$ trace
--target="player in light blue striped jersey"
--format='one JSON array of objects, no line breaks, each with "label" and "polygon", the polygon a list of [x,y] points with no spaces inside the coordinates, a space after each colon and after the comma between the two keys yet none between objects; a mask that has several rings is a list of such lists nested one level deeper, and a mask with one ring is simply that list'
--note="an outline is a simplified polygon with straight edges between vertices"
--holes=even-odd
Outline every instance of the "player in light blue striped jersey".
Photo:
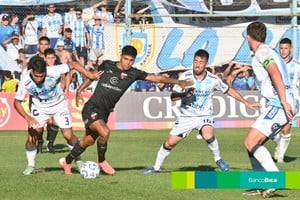
[{"label": "player in light blue striped jersey", "polygon": [[243,98],[237,91],[230,87],[217,76],[206,70],[207,65],[208,63],[209,55],[206,50],[200,49],[194,54],[193,69],[183,72],[179,78],[179,80],[191,80],[195,83],[186,90],[183,90],[175,85],[171,97],[172,101],[181,100],[180,113],[174,125],[167,138],[158,151],[155,163],[153,167],[146,169],[141,172],[144,174],[155,173],[159,172],[164,161],[171,152],[172,149],[181,141],[185,138],[195,129],[200,133],[202,137],[208,144],[208,148],[212,151],[215,162],[222,171],[228,171],[230,168],[229,164],[222,159],[217,138],[214,135],[214,129],[213,122],[214,124],[213,103],[213,94],[216,89],[223,93],[231,96],[237,100],[243,103],[249,108],[254,110],[260,107],[260,104],[255,102],[250,102]]},{"label": "player in light blue striped jersey", "polygon": [[[297,112],[299,108],[297,97],[299,97],[299,92],[300,70],[300,63],[295,60],[291,55],[292,51],[292,41],[288,38],[284,38],[280,40],[279,49],[280,55],[286,63],[286,67],[291,83],[292,90],[294,95],[294,105]],[[278,134],[279,138],[276,149],[275,148],[274,159],[279,163],[283,163],[284,161],[284,157],[291,139],[291,130],[292,122],[288,124],[282,129],[282,134]],[[293,120],[294,123],[297,120]]]}]

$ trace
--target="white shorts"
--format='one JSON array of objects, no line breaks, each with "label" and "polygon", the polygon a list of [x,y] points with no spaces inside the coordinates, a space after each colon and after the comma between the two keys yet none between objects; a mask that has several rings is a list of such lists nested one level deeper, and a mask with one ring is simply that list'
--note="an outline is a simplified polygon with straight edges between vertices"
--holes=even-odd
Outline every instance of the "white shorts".
[{"label": "white shorts", "polygon": [[269,138],[274,136],[275,135],[288,123],[289,123],[288,119],[283,109],[273,106],[268,106],[264,111],[257,119],[252,126],[252,128],[254,128],[258,130],[262,133],[267,137]]},{"label": "white shorts", "polygon": [[92,61],[96,61],[101,58],[104,54],[104,49],[91,49],[90,52],[90,60]]},{"label": "white shorts", "polygon": [[64,100],[58,104],[57,105],[46,108],[42,108],[34,104],[31,105],[31,116],[35,118],[38,122],[40,126],[38,127],[40,128],[45,126],[48,120],[52,117],[54,117],[54,119],[59,128],[71,128],[72,126],[72,118],[69,111],[67,102],[68,101]]},{"label": "white shorts", "polygon": [[194,129],[201,130],[204,125],[209,125],[213,126],[213,118],[210,116],[192,117],[185,117],[181,116],[177,118],[177,119],[174,126],[173,127],[170,132],[171,135],[182,135],[183,138],[187,137]]}]

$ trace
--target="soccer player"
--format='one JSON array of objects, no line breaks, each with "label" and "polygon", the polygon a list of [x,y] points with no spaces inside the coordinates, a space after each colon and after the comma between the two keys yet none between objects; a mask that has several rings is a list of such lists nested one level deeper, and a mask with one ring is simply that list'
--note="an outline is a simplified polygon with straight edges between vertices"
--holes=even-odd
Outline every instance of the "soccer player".
[{"label": "soccer player", "polygon": [[[48,123],[47,124],[47,128],[46,145],[47,151],[50,153],[55,153],[54,145],[54,141],[57,135],[59,127],[53,123],[53,119],[50,119]],[[32,57],[34,59],[38,57],[39,58],[45,58],[45,50],[49,48],[50,48],[50,40],[47,36],[43,36],[39,38],[38,43],[38,51],[36,55]],[[43,133],[42,133],[38,135],[38,142],[37,149],[37,153],[42,153],[42,149],[44,141],[43,138]],[[55,61],[55,65],[61,64],[59,57],[56,57]],[[31,66],[28,66],[28,68],[29,70]],[[49,141],[53,141],[51,142],[49,144]],[[31,98],[29,101],[31,102]]]},{"label": "soccer player", "polygon": [[[265,43],[267,29],[264,23],[258,22],[253,22],[247,26],[247,38],[250,49],[254,54],[252,60],[252,67],[256,75],[257,85],[261,94],[267,101],[267,107],[260,115],[248,131],[244,141],[244,145],[248,152],[248,154],[252,167],[254,171],[279,171],[279,170],[272,158],[270,153],[264,144],[268,139],[274,137],[286,125],[293,119],[294,114],[293,101],[293,94],[288,73],[284,62],[278,53]],[[260,191],[263,197],[268,197],[274,195],[275,189],[268,189]]]},{"label": "soccer player", "polygon": [[[294,59],[293,58],[291,54],[292,50],[292,41],[288,38],[285,38],[281,39],[279,47],[280,55],[284,60],[286,64],[286,68],[290,79],[293,92],[294,96],[294,98],[299,96],[299,92],[300,70],[300,63],[299,63]],[[288,123],[282,130],[282,134],[280,134],[280,136],[279,141],[275,150],[274,157],[275,160],[279,163],[283,163],[284,161],[284,156],[286,152],[291,139],[291,129],[292,123]],[[298,104],[295,98],[294,105],[296,109],[297,111],[298,109]]]},{"label": "soccer player", "polygon": [[[59,160],[60,165],[64,168],[65,174],[72,174],[71,169],[71,164],[74,159],[75,158],[83,153],[87,147],[93,145],[97,139],[98,161],[100,167],[104,173],[111,175],[115,174],[115,170],[106,160],[105,155],[110,134],[110,130],[107,124],[107,122],[110,112],[112,112],[116,104],[134,81],[139,80],[147,80],[155,82],[161,82],[165,83],[178,84],[183,88],[192,84],[192,82],[187,80],[181,80],[173,79],[159,75],[150,74],[133,67],[134,62],[137,55],[137,50],[132,46],[129,45],[122,48],[120,59],[117,63],[106,59],[98,68],[98,71],[103,71],[103,73],[97,84],[95,91],[88,101],[85,104],[82,111],[82,118],[85,125],[85,135],[74,147],[67,156]],[[91,81],[87,78],[77,90],[76,97],[77,106],[82,100],[80,94],[84,89],[90,85]]]},{"label": "soccer player", "polygon": [[[49,119],[53,117],[68,143],[73,146],[77,141],[77,137],[73,134],[72,127],[72,119],[68,108],[67,101],[64,95],[61,87],[59,83],[61,76],[69,71],[69,66],[66,64],[58,65],[46,68],[46,63],[42,58],[36,57],[29,60],[29,65],[30,69],[23,74],[15,97],[14,106],[17,112],[27,121],[28,127],[28,135],[25,147],[26,149],[26,154],[28,165],[23,172],[24,175],[29,175],[35,173],[35,158],[37,153],[37,149],[36,145],[38,137],[43,131],[43,129]],[[29,115],[22,106],[21,102],[25,99],[27,92],[31,95],[32,99],[30,113]]]},{"label": "soccer player", "polygon": [[250,102],[246,100],[235,90],[222,81],[218,76],[211,73],[207,70],[207,66],[209,57],[209,54],[206,50],[200,49],[194,54],[193,69],[183,72],[180,76],[178,80],[187,79],[193,80],[194,84],[187,90],[182,90],[175,86],[171,95],[171,101],[181,100],[180,110],[180,114],[165,141],[161,146],[158,152],[154,166],[150,168],[142,170],[143,174],[157,173],[161,171],[161,166],[174,147],[191,133],[194,129],[198,130],[202,137],[207,143],[209,148],[212,152],[215,161],[222,171],[228,171],[230,167],[221,157],[218,141],[214,135],[213,118],[213,101],[212,97],[215,90],[218,90],[231,96],[244,104],[251,109],[255,109],[260,107],[260,103]]}]

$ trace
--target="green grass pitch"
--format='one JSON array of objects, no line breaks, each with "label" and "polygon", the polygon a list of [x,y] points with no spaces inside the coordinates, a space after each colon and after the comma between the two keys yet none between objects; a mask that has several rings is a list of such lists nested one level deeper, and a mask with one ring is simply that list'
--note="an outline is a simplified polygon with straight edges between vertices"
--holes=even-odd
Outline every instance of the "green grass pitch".
[{"label": "green grass pitch", "polygon": [[[57,137],[55,148],[58,150],[56,154],[43,153],[37,155],[36,162],[37,173],[31,176],[23,176],[22,172],[26,166],[24,145],[27,133],[19,131],[0,131],[0,156],[1,160],[0,169],[0,188],[2,200],[25,200],[46,199],[53,200],[70,199],[75,200],[79,199],[120,200],[197,200],[201,199],[210,200],[222,200],[243,199],[248,200],[263,199],[258,196],[242,196],[243,189],[185,189],[175,190],[171,188],[171,171],[213,171],[219,171],[207,146],[203,140],[197,140],[194,132],[174,149],[163,165],[162,173],[145,175],[139,174],[142,169],[153,165],[158,149],[167,136],[169,130],[120,130],[111,132],[108,150],[106,158],[116,170],[116,175],[110,176],[101,174],[99,178],[90,180],[82,179],[74,164],[73,176],[66,176],[58,164],[59,158],[65,156],[69,151],[61,134]],[[243,146],[243,139],[248,129],[215,129],[215,134],[219,142],[222,156],[231,166],[232,171],[250,170],[250,164],[245,150]],[[292,132],[293,136],[287,154],[286,163],[278,165],[281,170],[290,171],[300,171],[300,136],[298,128],[294,128]],[[278,190],[273,198],[279,200],[299,200],[300,190]],[[81,159],[97,161],[96,145],[92,145],[83,154]],[[275,145],[270,140],[266,145],[273,155]],[[75,134],[80,138],[84,133],[76,130]]]}]

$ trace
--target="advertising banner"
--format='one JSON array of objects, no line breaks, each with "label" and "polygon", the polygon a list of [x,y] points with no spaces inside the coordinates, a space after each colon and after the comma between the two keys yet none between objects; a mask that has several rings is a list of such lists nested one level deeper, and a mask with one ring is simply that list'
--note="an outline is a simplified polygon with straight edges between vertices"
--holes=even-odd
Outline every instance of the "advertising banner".
[{"label": "advertising banner", "polygon": [[[178,106],[180,105],[180,101],[172,102],[170,99],[170,93],[166,92],[127,92],[117,104],[115,111],[111,113],[109,120],[108,126],[112,129],[168,129],[172,127],[176,118],[179,114]],[[214,96],[215,128],[249,127],[264,108],[265,102],[257,92],[242,91],[243,96],[250,101],[256,101],[260,102],[262,106],[261,110],[255,111],[250,110],[241,103],[236,101],[232,98],[221,93],[217,92]],[[27,130],[27,125],[25,121],[15,110],[13,106],[14,94],[0,93],[0,130]],[[74,95],[70,95],[68,102],[73,121],[73,126],[74,130],[83,130],[83,123],[81,117],[82,106],[76,108]],[[28,101],[24,101],[23,105],[28,112]],[[87,101],[91,93],[84,93],[85,99]]]}]

